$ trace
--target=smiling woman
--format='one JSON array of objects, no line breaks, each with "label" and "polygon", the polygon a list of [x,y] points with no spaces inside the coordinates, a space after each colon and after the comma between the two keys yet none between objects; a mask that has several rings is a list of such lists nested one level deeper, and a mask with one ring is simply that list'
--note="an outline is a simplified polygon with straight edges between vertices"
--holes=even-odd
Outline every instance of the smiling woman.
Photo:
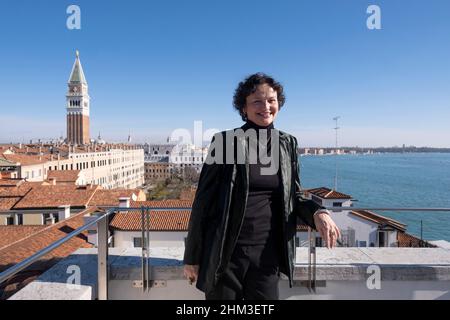
[{"label": "smiling woman", "polygon": [[[219,163],[207,160],[203,165],[191,212],[184,254],[185,275],[192,282],[197,280],[196,287],[206,293],[204,298],[217,300],[228,299],[234,300],[279,299],[278,281],[280,272],[288,275],[291,288],[293,283],[295,236],[298,218],[321,233],[327,247],[334,247],[340,232],[325,209],[313,201],[302,198],[298,170],[298,145],[295,137],[274,127],[274,121],[285,101],[283,87],[271,77],[261,73],[257,73],[240,82],[234,94],[234,107],[240,114],[245,124],[238,128],[217,134],[211,143],[208,153],[208,158],[218,159]],[[226,139],[225,154],[235,149],[232,145],[250,149],[252,143],[258,149],[256,162],[250,161],[250,152],[244,152],[246,166],[232,161],[224,164],[214,147],[215,143],[230,132],[245,133],[239,138],[239,143]],[[273,163],[277,169],[269,172],[264,170]],[[269,163],[263,161],[261,153],[269,155]]]},{"label": "smiling woman", "polygon": [[262,73],[257,73],[252,75],[239,84],[235,92],[233,102],[234,107],[239,111],[243,121],[247,121],[248,119],[261,126],[266,126],[271,124],[274,120],[278,112],[285,102],[285,97],[282,86],[272,78]]}]

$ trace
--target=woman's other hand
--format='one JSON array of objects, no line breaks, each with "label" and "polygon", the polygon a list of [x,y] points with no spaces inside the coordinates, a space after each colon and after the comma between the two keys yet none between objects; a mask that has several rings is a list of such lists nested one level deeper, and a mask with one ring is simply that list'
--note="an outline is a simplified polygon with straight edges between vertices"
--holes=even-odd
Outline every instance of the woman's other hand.
[{"label": "woman's other hand", "polygon": [[339,229],[331,218],[329,214],[326,210],[320,209],[313,215],[316,228],[320,233],[325,243],[327,248],[332,248],[336,246],[337,239],[341,237],[341,233]]},{"label": "woman's other hand", "polygon": [[185,277],[189,280],[190,284],[191,284],[196,281],[197,281],[199,265],[184,265],[184,273]]}]

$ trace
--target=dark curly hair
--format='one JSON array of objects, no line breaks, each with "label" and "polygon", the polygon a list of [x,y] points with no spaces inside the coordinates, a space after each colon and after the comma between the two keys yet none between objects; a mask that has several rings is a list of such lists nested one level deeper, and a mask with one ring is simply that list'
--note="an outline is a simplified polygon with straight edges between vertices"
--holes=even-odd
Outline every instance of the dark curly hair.
[{"label": "dark curly hair", "polygon": [[261,72],[258,72],[247,77],[244,81],[240,82],[238,86],[235,91],[233,99],[233,105],[235,109],[239,112],[243,121],[247,120],[243,110],[246,104],[246,98],[250,95],[256,91],[258,85],[267,84],[274,90],[277,92],[277,97],[280,110],[285,102],[285,98],[283,86],[278,82],[268,75]]}]

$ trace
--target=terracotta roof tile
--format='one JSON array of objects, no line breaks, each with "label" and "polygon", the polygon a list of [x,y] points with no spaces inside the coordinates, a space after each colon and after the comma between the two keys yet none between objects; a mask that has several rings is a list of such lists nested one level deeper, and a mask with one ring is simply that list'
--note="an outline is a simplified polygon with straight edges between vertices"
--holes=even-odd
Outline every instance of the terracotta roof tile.
[{"label": "terracotta roof tile", "polygon": [[[157,231],[187,231],[191,210],[176,211],[172,210],[162,211],[154,211],[150,210],[150,230]],[[116,213],[110,223],[110,227],[117,230],[130,231],[136,231],[141,230],[142,226],[141,211],[130,211],[128,212],[124,212]],[[178,208],[187,207],[192,208],[192,200],[168,199],[166,200],[134,201],[131,202],[130,207],[134,208],[138,208],[142,206],[147,207]]]},{"label": "terracotta roof tile", "polygon": [[[0,249],[0,272],[3,271],[27,258],[65,236],[72,231],[84,225],[84,221],[83,216],[88,213],[94,212],[97,208],[89,208],[71,217],[53,225],[43,228],[32,235],[11,244]],[[29,281],[31,276],[33,278],[42,273],[50,267],[80,248],[93,246],[87,242],[87,236],[85,232],[68,241],[28,267],[27,269],[0,285],[0,294],[3,288],[4,292],[2,298],[8,297],[21,288]]]},{"label": "terracotta roof tile", "polygon": [[63,182],[71,182],[75,183],[78,178],[79,178],[80,170],[49,170],[47,176],[47,180],[54,179],[56,179],[56,183]]},{"label": "terracotta roof tile", "polygon": [[325,187],[319,187],[321,188],[306,189],[305,191],[312,194],[324,199],[350,199],[353,198],[349,195],[339,192],[333,190]]},{"label": "terracotta roof tile", "polygon": [[[150,215],[150,231],[187,231],[190,215],[190,211],[149,211]],[[116,213],[110,223],[110,227],[113,229],[125,231],[140,231],[142,228],[142,220],[140,211],[129,212],[124,212]]]},{"label": "terracotta roof tile", "polygon": [[398,246],[401,247],[427,247],[434,248],[438,246],[431,244],[426,241],[424,241],[419,238],[407,233],[403,232],[398,232],[397,235]]},{"label": "terracotta roof tile", "polygon": [[404,224],[388,217],[377,214],[371,211],[365,210],[359,210],[357,211],[350,211],[351,214],[355,215],[367,220],[377,223],[381,225],[387,225],[401,231],[405,231],[406,229],[406,224]]},{"label": "terracotta roof tile", "polygon": [[94,186],[90,185],[86,186],[66,185],[40,185],[32,188],[14,207],[14,209],[37,208],[55,208],[64,205],[69,205],[73,207],[86,207],[97,189],[102,187],[96,185]]},{"label": "terracotta roof tile", "polygon": [[21,200],[23,198],[21,197],[0,197],[0,210],[11,210],[17,202]]},{"label": "terracotta roof tile", "polygon": [[0,251],[4,247],[12,244],[13,243],[29,236],[36,233],[36,232],[48,227],[49,226],[43,225],[36,225],[31,226],[17,225],[11,225],[9,226],[0,226]]},{"label": "terracotta roof tile", "polygon": [[18,179],[4,178],[2,179],[0,179],[0,188],[3,187],[16,187],[25,182],[26,181],[22,179]]},{"label": "terracotta roof tile", "polygon": [[89,206],[115,206],[119,205],[119,197],[130,197],[130,201],[136,200],[145,199],[145,194],[142,190],[136,189],[101,189],[96,191],[89,203]]},{"label": "terracotta roof tile", "polygon": [[193,199],[186,200],[176,199],[167,199],[165,200],[159,200],[137,201],[132,201],[130,205],[131,207],[136,208],[143,206],[148,207],[146,206],[153,207],[162,207],[167,208],[174,207],[178,208],[183,207],[192,207],[193,201]]},{"label": "terracotta roof tile", "polygon": [[17,186],[0,186],[0,197],[22,197],[28,193],[32,188],[32,187],[38,185],[34,183],[25,182],[27,183],[22,183]]},{"label": "terracotta roof tile", "polygon": [[50,160],[50,157],[46,155],[40,156],[36,155],[20,154],[2,154],[0,157],[1,157],[11,162],[15,163],[19,163],[22,165],[30,165],[44,163]]}]

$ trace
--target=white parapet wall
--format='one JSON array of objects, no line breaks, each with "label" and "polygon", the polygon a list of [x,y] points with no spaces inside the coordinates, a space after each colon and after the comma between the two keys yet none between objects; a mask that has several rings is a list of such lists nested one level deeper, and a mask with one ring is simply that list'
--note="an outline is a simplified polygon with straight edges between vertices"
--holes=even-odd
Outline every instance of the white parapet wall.
[{"label": "white parapet wall", "polygon": [[[297,248],[296,256],[295,281],[294,287],[290,288],[285,276],[282,275],[279,285],[281,299],[438,299],[450,300],[450,249],[440,248],[336,248],[331,250],[326,248],[317,248],[316,292],[312,292],[306,287],[308,276],[308,248]],[[205,295],[183,277],[183,247],[155,247],[150,249],[151,280],[157,281],[158,285],[144,293],[138,282],[142,279],[142,251],[138,248],[109,248],[109,299],[148,299],[152,300],[171,299],[202,300]],[[97,249],[80,249],[56,265],[10,298],[14,300],[27,299],[97,299]]]}]

